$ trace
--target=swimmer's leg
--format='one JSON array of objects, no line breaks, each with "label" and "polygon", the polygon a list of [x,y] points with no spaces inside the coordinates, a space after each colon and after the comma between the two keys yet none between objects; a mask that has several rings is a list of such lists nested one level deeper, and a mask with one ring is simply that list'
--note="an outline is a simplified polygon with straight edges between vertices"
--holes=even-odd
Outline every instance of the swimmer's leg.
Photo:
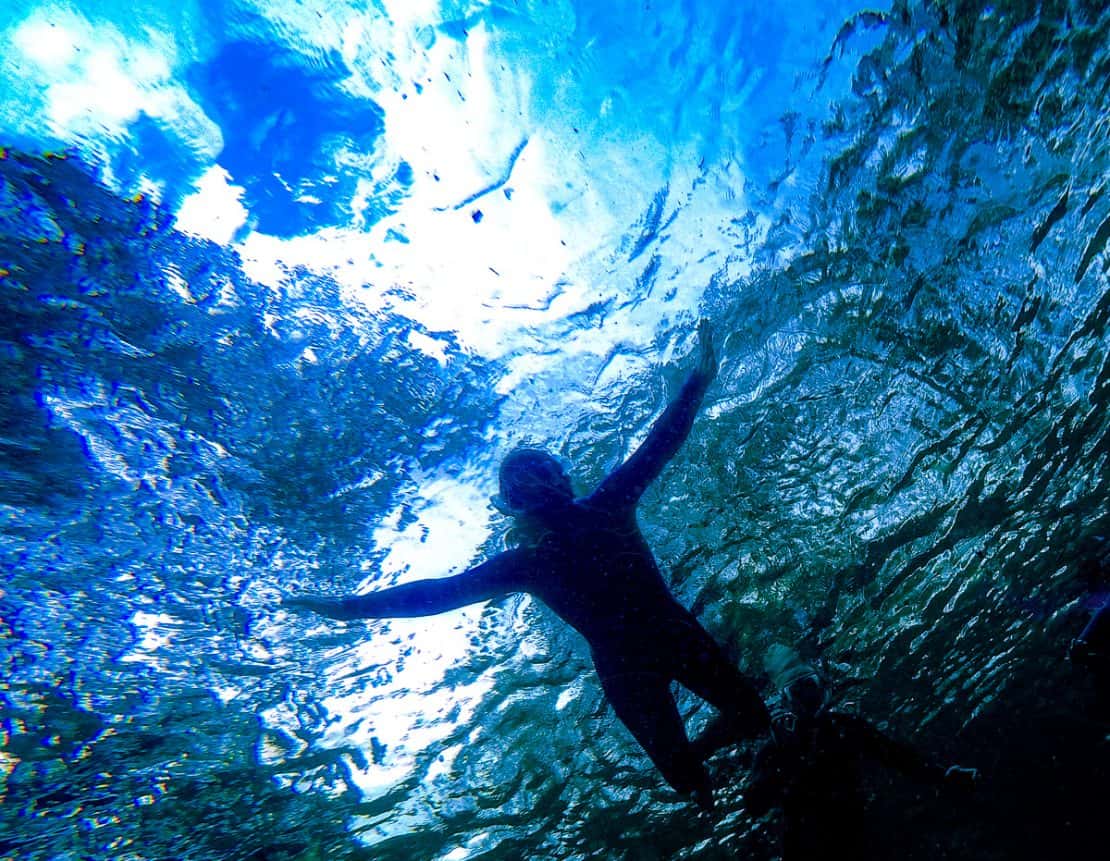
[{"label": "swimmer's leg", "polygon": [[770,714],[752,682],[728,658],[721,647],[704,631],[700,631],[677,650],[681,659],[675,679],[695,694],[715,707],[719,713],[693,743],[694,753],[703,761],[719,749],[742,740],[762,735],[770,730]]},{"label": "swimmer's leg", "polygon": [[670,785],[682,795],[692,795],[702,809],[712,809],[713,803],[709,776],[701,760],[695,754],[688,739],[670,687],[670,679],[658,672],[628,672],[601,678],[602,686],[609,701],[618,717],[632,733]]}]

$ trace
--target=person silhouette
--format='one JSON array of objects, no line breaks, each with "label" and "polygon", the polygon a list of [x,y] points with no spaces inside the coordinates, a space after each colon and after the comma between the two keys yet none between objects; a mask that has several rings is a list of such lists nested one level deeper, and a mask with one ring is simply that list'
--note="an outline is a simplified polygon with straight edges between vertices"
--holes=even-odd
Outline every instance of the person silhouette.
[{"label": "person silhouette", "polygon": [[[701,752],[721,745],[721,739],[741,740],[770,730],[770,714],[755,688],[691,612],[680,604],[670,591],[636,520],[636,507],[643,494],[686,439],[705,394],[717,371],[717,360],[707,323],[699,324],[697,362],[675,398],[654,423],[643,443],[587,496],[576,498],[569,477],[556,457],[538,448],[519,448],[506,455],[499,469],[500,504],[532,539],[451,577],[417,581],[366,594],[337,597],[306,595],[285,598],[284,606],[342,620],[426,616],[513,593],[528,593],[536,597],[585,638],[606,699],[669,784],[707,810],[713,807],[712,786]],[[709,732],[715,742],[696,748],[691,744],[670,687],[676,681],[719,710]]]},{"label": "person silhouette", "polygon": [[819,674],[788,647],[778,644],[769,649],[764,665],[781,692],[778,706],[773,714],[771,739],[756,751],[750,780],[744,792],[744,806],[754,816],[763,816],[773,807],[781,808],[783,816],[783,861],[807,861],[832,857],[862,859],[870,857],[866,841],[862,766],[869,761],[898,771],[922,783],[968,790],[979,781],[976,769],[937,765],[910,745],[889,737],[864,718],[833,709]]}]

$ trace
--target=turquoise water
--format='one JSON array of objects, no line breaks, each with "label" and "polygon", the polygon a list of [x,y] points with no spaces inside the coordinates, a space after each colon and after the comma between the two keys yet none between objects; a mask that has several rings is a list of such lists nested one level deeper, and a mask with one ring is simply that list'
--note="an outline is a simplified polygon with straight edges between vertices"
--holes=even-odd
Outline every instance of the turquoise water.
[{"label": "turquoise water", "polygon": [[[698,318],[712,321],[723,365],[689,441],[641,505],[641,525],[676,593],[754,676],[769,644],[790,642],[819,664],[857,711],[940,757],[982,769],[980,792],[957,803],[880,773],[869,782],[877,857],[1028,858],[1098,852],[1110,756],[1092,681],[1064,657],[1107,584],[1110,262],[1110,13],[1098,3],[741,4],[717,2],[224,2],[158,4],[14,2],[0,16],[0,296],[0,564],[0,799],[0,857],[39,859],[574,859],[775,858],[775,824],[744,813],[745,750],[728,750],[712,762],[721,815],[707,820],[669,790],[604,703],[583,644],[537,603],[517,597],[431,619],[338,624],[281,610],[281,595],[306,589],[343,592],[456,571],[499,550],[509,523],[489,503],[500,457],[523,441],[563,455],[584,492],[635,446],[683,377]],[[697,700],[679,698],[692,726],[707,718]]]}]

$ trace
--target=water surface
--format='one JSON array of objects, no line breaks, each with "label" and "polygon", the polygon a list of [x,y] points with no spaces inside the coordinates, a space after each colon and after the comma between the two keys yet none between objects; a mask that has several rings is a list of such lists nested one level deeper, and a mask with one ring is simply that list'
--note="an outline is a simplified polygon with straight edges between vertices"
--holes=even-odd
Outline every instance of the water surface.
[{"label": "water surface", "polygon": [[[256,859],[773,858],[775,825],[744,814],[744,750],[713,760],[722,815],[707,821],[669,790],[605,705],[582,643],[536,603],[517,597],[427,620],[339,624],[281,611],[280,595],[302,589],[350,591],[458,570],[499,550],[508,524],[489,504],[499,457],[519,442],[542,444],[571,461],[583,492],[635,446],[681,380],[699,317],[713,321],[723,366],[689,441],[641,505],[641,523],[678,595],[755,676],[770,643],[795,643],[865,715],[944,759],[978,766],[987,778],[976,798],[956,805],[897,779],[873,776],[875,843],[883,857],[1035,858],[1096,848],[1109,759],[1090,681],[1063,657],[1106,585],[1110,278],[1110,14],[1097,3],[740,4],[717,2],[311,2],[43,3],[20,0],[0,15],[0,226],[0,531],[1,847],[10,858]],[[692,698],[680,700],[693,726],[707,717]]]}]

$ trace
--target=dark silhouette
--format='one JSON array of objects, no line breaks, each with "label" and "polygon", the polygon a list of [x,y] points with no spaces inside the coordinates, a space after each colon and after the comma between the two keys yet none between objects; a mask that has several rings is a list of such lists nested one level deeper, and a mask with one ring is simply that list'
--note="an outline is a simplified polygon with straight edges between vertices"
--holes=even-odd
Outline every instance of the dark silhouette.
[{"label": "dark silhouette", "polygon": [[[510,452],[500,467],[500,503],[534,539],[526,545],[510,549],[456,576],[414,582],[369,594],[341,597],[304,596],[285,599],[286,606],[311,610],[336,619],[426,616],[510,593],[528,592],[540,599],[587,640],[607,700],[675,790],[692,796],[705,809],[712,808],[712,789],[701,751],[763,732],[769,727],[769,714],[753,686],[688,610],[674,599],[637,524],[635,512],[640,497],[685,440],[718,364],[705,323],[699,327],[698,363],[640,447],[589,495],[575,499],[569,479],[558,460],[540,449],[524,448]],[[690,743],[670,687],[676,680],[720,711],[696,749]]]},{"label": "dark silhouette", "polygon": [[1083,630],[1071,645],[1069,654],[1072,660],[1079,665],[1094,670],[1104,677],[1110,674],[1110,596],[1098,607]]},{"label": "dark silhouette", "polygon": [[1083,672],[1093,687],[1093,699],[1088,702],[1085,710],[1088,716],[1101,723],[1110,722],[1110,551],[1110,543],[1101,535],[1090,538],[1083,546],[1078,565],[1078,574],[1085,583],[1088,593],[1081,606],[1092,613],[1089,620],[1077,637],[1071,641],[1068,654],[1072,664]]},{"label": "dark silhouette", "polygon": [[862,768],[868,761],[891,768],[923,783],[970,789],[979,777],[974,769],[938,766],[909,745],[890,738],[871,723],[855,715],[833,711],[817,673],[782,646],[779,684],[782,689],[781,706],[774,714],[772,736],[756,753],[751,780],[744,794],[746,809],[758,817],[779,806],[783,815],[783,861],[835,858],[863,859],[869,857],[865,840],[865,809]]},{"label": "dark silhouette", "polygon": [[1078,576],[1084,583],[1088,595],[1082,605],[1093,613],[1081,633],[1071,642],[1069,656],[1075,664],[1103,677],[1110,673],[1110,541],[1100,535],[1089,537],[1081,546],[1077,569]]}]

